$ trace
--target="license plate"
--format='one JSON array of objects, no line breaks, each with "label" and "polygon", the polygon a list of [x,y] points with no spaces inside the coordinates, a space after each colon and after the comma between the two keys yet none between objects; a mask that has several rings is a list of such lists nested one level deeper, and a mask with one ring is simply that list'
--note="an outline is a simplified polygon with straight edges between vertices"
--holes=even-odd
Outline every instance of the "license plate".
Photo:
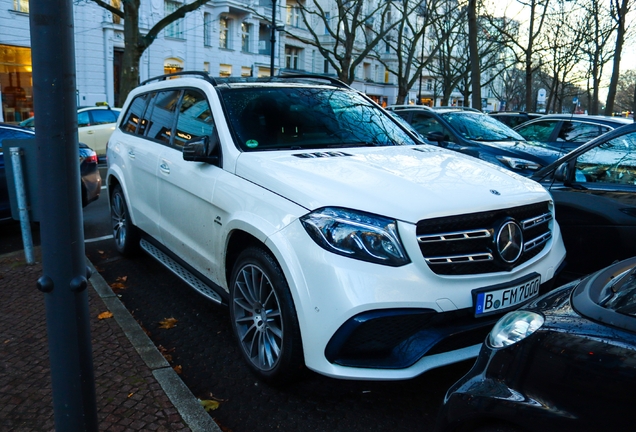
[{"label": "license plate", "polygon": [[476,317],[500,313],[513,309],[533,298],[538,297],[541,279],[539,274],[533,272],[532,274],[512,282],[473,290],[474,313]]}]

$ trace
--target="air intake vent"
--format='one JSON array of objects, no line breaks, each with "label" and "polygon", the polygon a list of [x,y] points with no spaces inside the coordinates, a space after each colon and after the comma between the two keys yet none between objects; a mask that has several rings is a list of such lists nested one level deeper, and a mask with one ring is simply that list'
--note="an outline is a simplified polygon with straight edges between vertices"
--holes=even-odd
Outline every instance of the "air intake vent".
[{"label": "air intake vent", "polygon": [[338,157],[351,156],[353,155],[342,152],[314,152],[312,153],[306,153],[294,154],[294,156],[301,158],[321,158]]}]

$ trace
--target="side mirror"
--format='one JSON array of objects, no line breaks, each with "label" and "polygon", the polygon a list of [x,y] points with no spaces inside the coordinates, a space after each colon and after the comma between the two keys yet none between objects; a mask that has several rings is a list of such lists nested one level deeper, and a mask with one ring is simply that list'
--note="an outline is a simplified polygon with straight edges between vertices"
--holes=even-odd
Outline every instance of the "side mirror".
[{"label": "side mirror", "polygon": [[439,131],[431,131],[433,132],[429,132],[426,136],[427,140],[439,143],[445,141],[445,136],[443,132]]},{"label": "side mirror", "polygon": [[567,184],[569,181],[569,175],[570,171],[569,164],[565,162],[558,166],[554,172],[554,180],[562,183]]},{"label": "side mirror", "polygon": [[216,165],[219,165],[219,158],[217,149],[219,146],[219,142],[218,135],[214,132],[212,140],[207,136],[197,137],[186,142],[183,148],[183,159],[187,161],[200,162],[204,162]]}]

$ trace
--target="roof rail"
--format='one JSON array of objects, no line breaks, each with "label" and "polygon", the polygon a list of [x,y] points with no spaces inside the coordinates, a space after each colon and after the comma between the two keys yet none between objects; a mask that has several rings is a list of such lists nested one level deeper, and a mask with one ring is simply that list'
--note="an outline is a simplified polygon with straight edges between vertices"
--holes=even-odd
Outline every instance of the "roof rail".
[{"label": "roof rail", "polygon": [[338,79],[330,76],[321,75],[317,74],[288,74],[284,75],[280,75],[275,78],[289,79],[300,78],[324,80],[329,81],[333,85],[340,88],[353,89],[349,85]]},{"label": "roof rail", "polygon": [[386,107],[386,109],[395,111],[405,109],[411,109],[415,108],[425,110],[432,110],[432,108],[426,105],[417,105],[407,104],[404,104],[400,105],[391,105]]},{"label": "roof rail", "polygon": [[140,85],[144,85],[156,81],[162,81],[172,77],[185,76],[198,76],[204,79],[213,85],[217,85],[216,81],[207,72],[199,71],[182,71],[173,73],[157,76],[146,80],[140,83]]}]

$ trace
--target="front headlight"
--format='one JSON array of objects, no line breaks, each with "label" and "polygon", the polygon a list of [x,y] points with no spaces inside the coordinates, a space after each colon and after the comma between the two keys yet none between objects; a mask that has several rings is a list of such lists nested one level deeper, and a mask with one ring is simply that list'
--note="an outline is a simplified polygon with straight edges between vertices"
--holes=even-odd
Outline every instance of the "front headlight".
[{"label": "front headlight", "polygon": [[331,208],[327,207],[315,211],[304,216],[300,219],[304,227],[313,240],[319,245],[330,252],[360,260],[397,267],[409,263],[410,261],[402,245],[397,232],[397,221],[383,217],[341,208]]},{"label": "front headlight", "polygon": [[517,170],[537,170],[543,167],[540,164],[535,162],[523,159],[504,156],[495,156],[499,161],[511,168]]},{"label": "front headlight", "polygon": [[531,311],[517,310],[506,314],[495,324],[488,337],[488,342],[491,347],[496,348],[500,348],[508,346],[518,342],[529,336],[541,327],[544,322],[544,316]]}]

